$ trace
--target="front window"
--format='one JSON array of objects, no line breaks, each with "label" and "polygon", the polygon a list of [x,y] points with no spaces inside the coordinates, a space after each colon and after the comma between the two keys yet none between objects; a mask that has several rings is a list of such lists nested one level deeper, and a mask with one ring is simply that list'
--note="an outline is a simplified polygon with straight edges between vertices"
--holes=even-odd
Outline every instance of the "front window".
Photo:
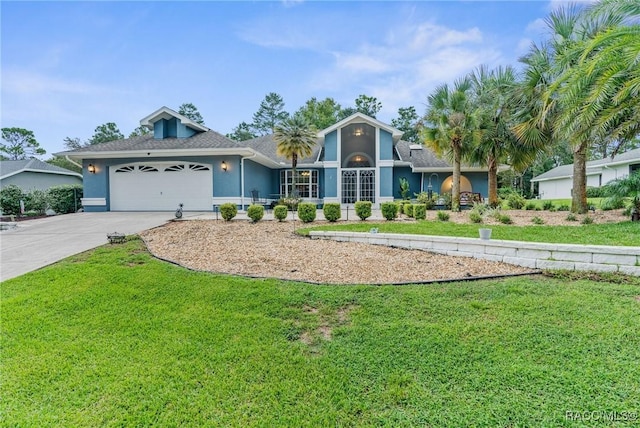
[{"label": "front window", "polygon": [[[296,180],[297,196],[301,198],[318,198],[318,170],[296,170]],[[280,185],[280,195],[288,196],[292,194],[293,177],[292,170],[281,170]]]}]

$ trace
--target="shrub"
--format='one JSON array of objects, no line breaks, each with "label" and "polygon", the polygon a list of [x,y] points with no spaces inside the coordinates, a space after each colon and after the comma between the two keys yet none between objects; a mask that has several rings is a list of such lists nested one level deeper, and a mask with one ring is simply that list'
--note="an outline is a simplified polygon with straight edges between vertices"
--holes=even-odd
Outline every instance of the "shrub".
[{"label": "shrub", "polygon": [[587,215],[582,219],[581,224],[585,225],[592,224],[594,220],[593,219],[593,218]]},{"label": "shrub", "polygon": [[323,207],[323,212],[325,219],[331,222],[335,222],[341,218],[341,208],[339,203],[326,203]]},{"label": "shrub", "polygon": [[301,221],[305,223],[313,222],[316,217],[316,204],[308,202],[302,202],[298,204],[298,215]]},{"label": "shrub", "polygon": [[372,203],[369,201],[359,201],[355,203],[355,211],[357,216],[362,220],[365,220],[372,215]]},{"label": "shrub", "polygon": [[552,205],[549,209],[550,212],[556,212],[558,210],[557,207],[553,206]]},{"label": "shrub", "polygon": [[290,210],[296,211],[297,207],[301,200],[298,198],[289,197],[285,198],[281,198],[277,203],[277,205],[283,205],[285,206]]},{"label": "shrub", "polygon": [[619,197],[615,198],[609,198],[603,199],[601,205],[601,209],[605,211],[617,209],[624,208],[625,204],[624,203],[624,199]]},{"label": "shrub", "polygon": [[505,214],[500,214],[498,219],[500,223],[507,224],[512,224],[513,222],[510,216],[509,216]]},{"label": "shrub", "polygon": [[403,213],[404,203],[404,201],[396,201],[395,203],[397,206],[397,214],[399,215]]},{"label": "shrub", "polygon": [[381,204],[381,212],[384,218],[389,221],[393,220],[397,217],[398,211],[398,206],[399,205],[394,202],[386,202]]},{"label": "shrub", "polygon": [[450,218],[450,214],[444,211],[438,211],[437,214],[437,219],[441,221],[448,221]]},{"label": "shrub", "polygon": [[474,223],[481,223],[483,222],[483,218],[481,214],[477,211],[473,211],[473,209],[469,214],[469,219]]},{"label": "shrub", "polygon": [[247,215],[254,223],[257,222],[263,218],[264,214],[264,207],[261,205],[255,204],[251,204],[247,210]]},{"label": "shrub", "polygon": [[404,203],[403,210],[404,214],[408,216],[409,217],[413,217],[413,204],[407,203],[405,205]]},{"label": "shrub", "polygon": [[443,193],[438,196],[437,200],[437,204],[439,205],[443,205],[443,206],[446,210],[450,210],[452,207],[452,198],[451,193]]},{"label": "shrub", "polygon": [[544,220],[541,218],[536,216],[531,219],[532,223],[533,223],[537,225],[541,225],[545,224]]},{"label": "shrub", "polygon": [[561,204],[557,209],[557,211],[569,211],[570,209],[569,205],[565,204]]},{"label": "shrub", "polygon": [[418,204],[424,204],[427,210],[433,209],[435,202],[433,198],[430,198],[428,192],[422,192],[418,194],[413,194],[417,197],[416,198]]},{"label": "shrub", "polygon": [[550,209],[555,206],[551,200],[545,200],[542,202],[542,206],[543,210],[550,210]]},{"label": "shrub", "polygon": [[51,187],[48,191],[47,199],[49,205],[54,212],[63,214],[76,212],[81,206],[81,199],[83,195],[83,189],[81,185],[62,185]]},{"label": "shrub", "polygon": [[236,204],[232,203],[225,203],[221,205],[220,206],[220,212],[222,217],[225,221],[229,221],[233,219],[237,214],[237,208]]},{"label": "shrub", "polygon": [[410,199],[410,186],[408,180],[403,177],[399,179],[399,189],[401,196],[403,200],[407,200]]},{"label": "shrub", "polygon": [[288,212],[288,207],[285,205],[276,205],[274,208],[274,216],[277,220],[281,222],[285,219],[286,219]]},{"label": "shrub", "polygon": [[422,220],[426,219],[426,214],[427,206],[424,204],[415,204],[413,207],[413,212],[414,218],[418,220]]},{"label": "shrub", "polygon": [[537,206],[537,204],[536,203],[532,201],[528,201],[525,205],[525,210],[535,210]]},{"label": "shrub", "polygon": [[47,201],[47,193],[42,190],[34,189],[26,195],[25,204],[25,210],[32,211],[36,213],[36,215],[41,215],[45,213],[48,204]]},{"label": "shrub", "polygon": [[576,216],[572,213],[569,213],[566,218],[567,221],[577,221],[577,220]]},{"label": "shrub", "polygon": [[603,187],[592,187],[590,186],[586,188],[586,194],[587,198],[600,198],[605,196],[605,192]]},{"label": "shrub", "polygon": [[16,215],[20,214],[20,200],[25,200],[25,195],[22,190],[18,186],[11,184],[0,190],[0,208],[2,209],[2,213],[6,215]]},{"label": "shrub", "polygon": [[507,198],[507,205],[509,208],[518,210],[523,208],[524,207],[526,202],[525,198],[521,195],[517,193],[511,193]]},{"label": "shrub", "polygon": [[495,202],[489,203],[489,207],[495,209],[500,208],[502,205],[503,200],[499,198]]}]

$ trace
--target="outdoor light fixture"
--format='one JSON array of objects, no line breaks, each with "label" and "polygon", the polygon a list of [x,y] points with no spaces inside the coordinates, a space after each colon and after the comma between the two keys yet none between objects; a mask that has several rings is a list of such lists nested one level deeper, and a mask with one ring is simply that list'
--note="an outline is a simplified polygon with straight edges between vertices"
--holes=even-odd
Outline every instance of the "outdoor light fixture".
[{"label": "outdoor light fixture", "polygon": [[222,160],[221,167],[224,172],[226,172],[228,167],[227,166],[226,162]]},{"label": "outdoor light fixture", "polygon": [[363,128],[359,127],[358,127],[354,129],[354,136],[360,136],[364,134],[364,132]]},{"label": "outdoor light fixture", "polygon": [[88,172],[94,174],[95,174],[96,170],[94,165],[93,164],[89,164],[88,167]]}]

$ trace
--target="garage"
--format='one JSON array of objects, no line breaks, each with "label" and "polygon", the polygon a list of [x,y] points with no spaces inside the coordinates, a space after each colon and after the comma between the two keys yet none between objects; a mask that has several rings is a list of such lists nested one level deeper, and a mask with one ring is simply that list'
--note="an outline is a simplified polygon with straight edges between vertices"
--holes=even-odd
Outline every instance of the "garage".
[{"label": "garage", "polygon": [[184,209],[188,211],[211,211],[213,190],[212,165],[188,162],[162,162],[160,163],[130,163],[112,166],[109,171],[110,187],[110,210],[115,211],[171,211],[176,209],[180,203],[184,203]]}]

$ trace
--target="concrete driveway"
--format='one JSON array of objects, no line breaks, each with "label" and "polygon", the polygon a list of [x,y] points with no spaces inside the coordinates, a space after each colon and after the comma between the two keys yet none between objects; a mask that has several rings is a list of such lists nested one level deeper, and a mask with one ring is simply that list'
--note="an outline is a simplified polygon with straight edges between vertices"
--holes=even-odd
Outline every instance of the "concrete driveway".
[{"label": "concrete driveway", "polygon": [[[161,225],[174,217],[174,212],[104,212],[102,213],[81,213],[56,216],[41,219],[18,222],[16,228],[0,232],[0,280],[3,281],[46,266],[67,257],[96,247],[108,242],[107,234],[115,232],[132,234]],[[185,213],[186,218],[192,213]]]}]

